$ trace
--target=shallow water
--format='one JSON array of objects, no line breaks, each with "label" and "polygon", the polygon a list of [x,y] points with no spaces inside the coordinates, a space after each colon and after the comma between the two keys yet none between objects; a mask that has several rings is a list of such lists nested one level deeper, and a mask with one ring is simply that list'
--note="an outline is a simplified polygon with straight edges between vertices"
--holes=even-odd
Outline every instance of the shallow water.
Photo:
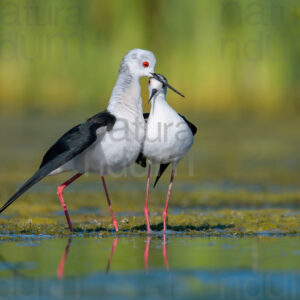
[{"label": "shallow water", "polygon": [[149,299],[300,299],[300,239],[290,237],[276,238],[206,238],[194,236],[166,235],[147,236],[79,238],[59,238],[49,239],[38,237],[25,237],[20,240],[1,242],[0,253],[0,294],[3,299],[78,299],[136,299],[140,298]]}]

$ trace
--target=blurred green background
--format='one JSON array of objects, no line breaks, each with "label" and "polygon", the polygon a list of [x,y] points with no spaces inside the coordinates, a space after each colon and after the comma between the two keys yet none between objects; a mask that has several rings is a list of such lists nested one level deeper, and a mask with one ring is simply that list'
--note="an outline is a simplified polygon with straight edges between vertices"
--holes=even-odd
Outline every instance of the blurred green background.
[{"label": "blurred green background", "polygon": [[[128,1],[118,0],[109,1],[105,0],[53,0],[33,1],[1,0],[0,5],[0,109],[2,113],[15,112],[42,112],[53,113],[69,111],[89,112],[102,110],[106,105],[115,82],[122,57],[131,49],[136,47],[152,50],[156,55],[158,62],[156,71],[164,74],[174,86],[186,95],[188,101],[176,101],[176,94],[169,94],[169,98],[177,109],[191,109],[203,112],[239,113],[244,112],[259,115],[290,113],[300,113],[300,1],[206,0],[153,0],[149,1],[133,0]],[[145,86],[143,79],[143,96],[147,97]]]},{"label": "blurred green background", "polygon": [[[0,142],[0,204],[4,203],[33,174],[40,163],[42,155],[67,129],[105,108],[116,80],[121,60],[129,50],[136,47],[153,50],[158,60],[156,71],[164,74],[172,85],[186,95],[185,100],[170,91],[167,96],[169,103],[198,127],[193,147],[178,167],[169,210],[169,224],[200,225],[207,221],[212,227],[218,223],[235,224],[234,232],[283,232],[287,234],[299,232],[300,183],[300,38],[300,1],[226,0],[84,0],[52,0],[34,1],[0,0]],[[66,223],[54,189],[71,175],[62,174],[44,180],[27,193],[1,216],[0,223],[4,232],[48,230],[55,223],[61,229]],[[121,172],[106,177],[114,210],[119,220],[129,219],[120,225],[124,229],[144,225],[143,208],[147,170],[133,164]],[[66,201],[76,226],[99,226],[93,220],[110,227],[110,217],[98,175],[80,178],[66,193]],[[151,189],[149,208],[151,213],[151,224],[159,225],[171,171],[167,170],[156,189]],[[142,78],[144,110],[148,111],[147,78]],[[151,183],[158,170],[153,169]],[[19,217],[7,219],[11,215]]]}]

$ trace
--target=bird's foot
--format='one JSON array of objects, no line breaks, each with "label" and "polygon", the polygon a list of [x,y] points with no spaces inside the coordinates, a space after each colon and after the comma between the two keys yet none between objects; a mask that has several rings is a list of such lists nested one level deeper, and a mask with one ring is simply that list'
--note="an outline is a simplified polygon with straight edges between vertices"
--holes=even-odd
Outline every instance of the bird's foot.
[{"label": "bird's foot", "polygon": [[118,222],[115,220],[113,220],[113,225],[115,229],[116,232],[118,232]]}]

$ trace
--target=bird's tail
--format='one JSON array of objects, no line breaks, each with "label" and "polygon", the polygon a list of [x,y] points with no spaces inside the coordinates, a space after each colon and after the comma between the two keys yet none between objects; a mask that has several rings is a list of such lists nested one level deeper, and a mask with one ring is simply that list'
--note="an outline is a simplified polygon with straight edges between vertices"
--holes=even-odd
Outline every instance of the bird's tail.
[{"label": "bird's tail", "polygon": [[156,185],[158,181],[168,166],[170,164],[168,163],[164,164],[160,164],[160,166],[159,171],[154,184],[153,187],[155,188]]},{"label": "bird's tail", "polygon": [[0,212],[1,213],[18,198],[25,192],[30,188],[41,180],[51,172],[51,170],[46,164],[45,166],[41,168],[28,180],[27,180],[15,194],[1,207]]}]

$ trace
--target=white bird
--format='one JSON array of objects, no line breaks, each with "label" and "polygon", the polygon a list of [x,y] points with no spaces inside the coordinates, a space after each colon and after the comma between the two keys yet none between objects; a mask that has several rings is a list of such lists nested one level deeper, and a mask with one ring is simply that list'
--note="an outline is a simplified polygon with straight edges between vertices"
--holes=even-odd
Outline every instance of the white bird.
[{"label": "white bird", "polygon": [[145,123],[142,110],[141,91],[139,80],[141,76],[152,76],[156,63],[156,59],[153,53],[149,51],[140,49],[133,49],[123,58],[120,69],[117,81],[111,95],[107,109],[90,118],[85,122],[74,127],[64,134],[47,152],[44,157],[40,167],[36,172],[3,206],[0,210],[2,212],[20,196],[35,184],[48,175],[52,175],[69,171],[76,172],[76,174],[57,188],[57,193],[62,205],[69,227],[70,231],[73,231],[71,222],[63,197],[63,190],[84,173],[95,173],[101,176],[102,181],[112,217],[113,224],[116,231],[118,230],[118,225],[114,217],[105,181],[103,176],[115,172],[117,172],[133,163],[137,158],[141,150],[145,137]]},{"label": "white bird", "polygon": [[190,122],[180,115],[167,103],[166,99],[167,87],[168,87],[183,97],[185,97],[169,85],[166,78],[162,75],[153,73],[149,81],[148,87],[151,105],[151,109],[150,114],[143,114],[147,121],[146,130],[146,136],[142,152],[137,162],[145,166],[145,158],[148,159],[148,172],[145,203],[144,210],[147,228],[147,232],[151,232],[149,220],[148,205],[150,178],[152,164],[160,164],[159,172],[154,185],[155,186],[162,174],[170,163],[172,167],[171,177],[166,200],[165,207],[163,213],[163,230],[166,231],[167,227],[167,210],[176,168],[180,160],[186,155],[193,143],[193,136],[197,133],[197,128]]}]

